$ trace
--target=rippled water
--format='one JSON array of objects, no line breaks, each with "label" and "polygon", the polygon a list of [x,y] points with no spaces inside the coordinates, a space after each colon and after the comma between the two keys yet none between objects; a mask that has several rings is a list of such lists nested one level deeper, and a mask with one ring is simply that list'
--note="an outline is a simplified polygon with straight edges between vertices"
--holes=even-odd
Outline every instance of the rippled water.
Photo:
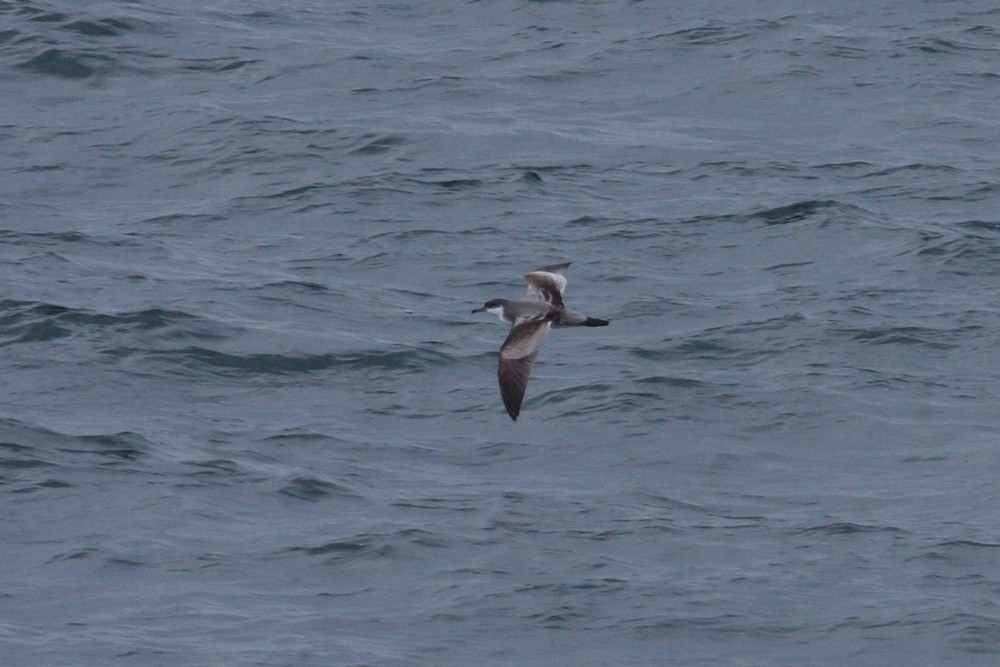
[{"label": "rippled water", "polygon": [[[1000,647],[997,339],[1000,331],[1000,12],[989,2],[829,5],[825,3],[479,2],[0,2],[0,356],[6,389],[0,396],[0,497],[3,502],[0,637],[5,665],[745,665],[995,664]],[[612,326],[554,331],[538,359],[518,423],[504,415],[494,372],[505,326],[468,312],[490,297],[519,295],[524,270],[569,259],[567,304]]]}]

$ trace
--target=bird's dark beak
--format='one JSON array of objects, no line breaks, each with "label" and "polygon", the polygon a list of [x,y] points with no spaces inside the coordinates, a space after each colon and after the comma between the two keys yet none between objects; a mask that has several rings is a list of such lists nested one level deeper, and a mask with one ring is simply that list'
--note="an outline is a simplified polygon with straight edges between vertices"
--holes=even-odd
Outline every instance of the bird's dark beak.
[{"label": "bird's dark beak", "polygon": [[474,309],[471,311],[473,315],[474,314],[480,312],[482,312],[486,310],[485,306],[475,309]]}]

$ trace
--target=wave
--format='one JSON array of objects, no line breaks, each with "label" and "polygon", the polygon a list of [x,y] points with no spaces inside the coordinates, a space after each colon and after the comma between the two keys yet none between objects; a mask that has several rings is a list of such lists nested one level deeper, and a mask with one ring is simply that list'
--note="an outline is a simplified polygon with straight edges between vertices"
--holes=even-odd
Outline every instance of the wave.
[{"label": "wave", "polygon": [[151,351],[150,356],[175,362],[187,367],[223,375],[242,374],[258,374],[271,375],[312,373],[329,370],[345,370],[422,371],[439,367],[441,363],[454,360],[453,355],[433,349],[430,344],[423,346],[393,346],[388,349],[373,349],[323,354],[229,353],[198,346],[191,346],[179,349]]},{"label": "wave", "polygon": [[794,532],[804,535],[812,534],[829,535],[833,536],[838,535],[849,535],[863,533],[905,533],[906,531],[898,527],[864,524],[860,524],[849,522],[833,522],[800,529]]},{"label": "wave", "polygon": [[876,345],[912,345],[934,349],[950,349],[958,347],[961,343],[962,330],[948,330],[917,326],[870,326],[868,327],[842,328],[835,330],[836,333],[849,336],[859,342]]},{"label": "wave", "polygon": [[86,8],[71,13],[51,11],[32,2],[18,3],[16,10],[5,13],[13,14],[4,35],[6,43],[12,46],[8,53],[9,64],[24,73],[69,80],[85,80],[97,75],[111,73],[121,68],[123,58],[136,53],[138,49],[124,44],[123,39],[134,33],[148,30],[151,26],[148,22],[124,14],[93,16]]},{"label": "wave", "polygon": [[994,276],[1000,273],[1000,222],[985,220],[965,220],[924,235],[916,251],[918,257],[932,262],[943,272],[959,276],[981,275]]},{"label": "wave", "polygon": [[42,232],[0,229],[0,240],[4,245],[13,247],[22,246],[57,247],[67,244],[89,244],[97,246],[124,247],[139,247],[139,243],[131,239],[115,238],[103,238],[71,230],[64,231]]},{"label": "wave", "polygon": [[347,560],[369,560],[397,556],[400,551],[415,547],[446,547],[447,545],[442,539],[427,531],[413,528],[409,528],[391,532],[376,534],[364,533],[309,546],[295,546],[284,549],[283,554],[303,555],[311,557],[321,557],[333,563]]},{"label": "wave", "polygon": [[0,347],[13,344],[44,342],[100,330],[116,333],[127,331],[145,331],[165,329],[175,329],[177,336],[218,337],[202,318],[180,311],[156,308],[108,314],[45,302],[2,299],[0,303]]},{"label": "wave", "polygon": [[128,431],[113,433],[82,435],[70,435],[13,418],[0,418],[0,486],[7,486],[19,493],[70,488],[75,484],[69,480],[77,478],[81,469],[104,468],[130,468],[147,457],[155,449],[155,444],[140,434]]},{"label": "wave", "polygon": [[93,76],[102,66],[106,67],[111,61],[110,57],[91,53],[68,51],[56,48],[48,48],[24,60],[17,65],[20,69],[39,74],[71,79],[83,79]]},{"label": "wave", "polygon": [[361,496],[353,491],[342,485],[311,477],[297,477],[280,489],[279,493],[297,500],[312,501],[317,501],[333,497],[342,498],[356,498]]},{"label": "wave", "polygon": [[[748,216],[752,220],[760,221],[770,225],[780,225],[807,220],[815,220],[819,222],[829,222],[832,218],[853,217],[862,209],[833,200],[806,200],[758,211]],[[871,213],[864,212],[867,216]]]}]

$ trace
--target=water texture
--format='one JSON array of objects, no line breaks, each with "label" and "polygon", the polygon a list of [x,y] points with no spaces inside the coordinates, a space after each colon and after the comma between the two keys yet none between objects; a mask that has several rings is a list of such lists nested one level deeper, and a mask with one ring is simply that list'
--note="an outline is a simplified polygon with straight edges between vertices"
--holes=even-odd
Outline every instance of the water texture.
[{"label": "water texture", "polygon": [[[324,2],[0,1],[0,527],[0,648],[4,665],[430,665],[996,665],[1000,651],[1000,437],[996,353],[1000,340],[1000,13],[991,2]],[[518,423],[504,415],[494,372],[506,326],[468,312],[490,298],[518,296],[524,270],[569,260],[567,304],[612,326],[554,331],[538,359]]]}]

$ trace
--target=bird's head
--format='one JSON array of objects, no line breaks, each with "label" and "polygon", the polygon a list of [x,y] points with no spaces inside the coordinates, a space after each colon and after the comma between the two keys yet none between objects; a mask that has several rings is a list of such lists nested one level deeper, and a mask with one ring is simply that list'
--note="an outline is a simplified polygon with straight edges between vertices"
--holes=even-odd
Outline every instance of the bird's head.
[{"label": "bird's head", "polygon": [[472,311],[473,314],[486,311],[486,312],[490,312],[496,315],[503,321],[503,312],[504,306],[507,302],[506,300],[497,298],[498,299],[492,299],[486,302],[483,306]]}]

